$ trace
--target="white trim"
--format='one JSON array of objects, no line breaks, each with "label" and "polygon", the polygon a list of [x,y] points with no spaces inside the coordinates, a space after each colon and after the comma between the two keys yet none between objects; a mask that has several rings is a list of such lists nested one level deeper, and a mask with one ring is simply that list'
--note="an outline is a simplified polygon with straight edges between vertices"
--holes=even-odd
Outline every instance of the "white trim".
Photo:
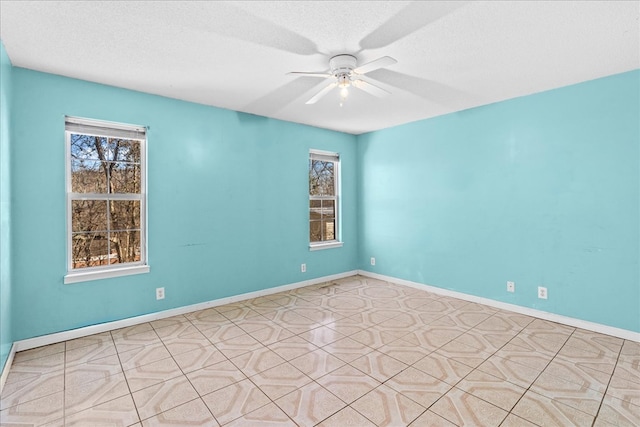
[{"label": "white trim", "polygon": [[345,272],[266,289],[232,296],[158,312],[80,328],[17,341],[13,345],[16,351],[23,351],[42,346],[61,342],[121,328],[148,322],[226,304],[250,299],[285,291],[357,275],[357,270]]},{"label": "white trim", "polygon": [[[147,189],[147,149],[148,145],[147,128],[143,126],[76,117],[65,116],[65,154],[66,206],[67,273],[62,281],[66,284],[148,272],[147,234],[148,230]],[[73,262],[72,201],[77,200],[95,200],[136,200],[140,202],[140,261],[133,263],[125,263],[126,267],[112,269],[111,266],[101,266],[92,268],[97,271],[104,269],[104,274],[87,271],[82,268],[74,269]],[[97,195],[90,193],[72,193],[72,181],[71,136],[74,132],[84,134],[126,138],[140,141],[140,172],[141,176],[140,193],[111,194],[103,193]],[[91,132],[92,127],[100,132]],[[106,222],[110,227],[110,221],[108,217]],[[70,129],[70,126],[77,129]]]},{"label": "white trim", "polygon": [[13,343],[10,350],[5,364],[2,369],[0,376],[0,394],[2,393],[4,385],[8,377],[10,368],[13,362],[14,357],[17,351],[16,347],[16,343]]},{"label": "white trim", "polygon": [[[120,130],[143,134],[147,133],[147,126],[135,125],[117,122],[106,121],[102,120],[69,116],[65,116],[65,128],[69,123],[74,129],[74,131],[83,132],[91,132],[91,128],[95,128],[111,130],[115,129]],[[79,130],[75,128],[83,128]],[[131,139],[136,139],[135,137]]]},{"label": "white trim", "polygon": [[0,393],[9,370],[8,367],[12,362],[16,352],[87,336],[174,316],[230,303],[241,301],[339,279],[352,276],[357,274],[419,289],[442,295],[479,303],[525,315],[536,317],[622,338],[633,341],[640,342],[640,333],[590,322],[533,309],[466,294],[406,280],[383,275],[362,270],[355,270],[261,290],[168,310],[75,329],[14,342],[11,349],[0,379]]},{"label": "white trim", "polygon": [[75,271],[64,276],[64,284],[70,284],[109,278],[140,274],[149,273],[150,269],[149,265],[139,265],[135,266],[131,266],[119,268],[103,269],[92,271]]},{"label": "white trim", "polygon": [[[310,149],[309,154],[309,161],[311,166],[311,161],[316,160],[330,162],[334,163],[334,190],[332,196],[313,196],[309,193],[309,200],[334,200],[334,234],[335,240],[331,241],[309,242],[309,251],[319,250],[342,246],[342,214],[341,209],[342,205],[341,164],[339,153]],[[309,220],[308,224],[311,228],[310,210],[309,211]]]},{"label": "white trim", "polygon": [[343,246],[343,242],[339,241],[331,241],[333,242],[312,243],[309,246],[309,250],[312,251],[322,250],[327,249],[341,247]]},{"label": "white trim", "polygon": [[325,151],[321,150],[309,149],[310,159],[315,160],[320,160],[332,162],[340,162],[340,157],[339,153],[335,152]]},{"label": "white trim", "polygon": [[513,312],[559,323],[633,341],[640,342],[640,332],[636,332],[628,330],[570,317],[512,304],[441,288],[416,282],[375,273],[363,270],[358,270],[358,274],[364,276],[411,287],[427,291],[432,293],[478,303],[497,308]]}]

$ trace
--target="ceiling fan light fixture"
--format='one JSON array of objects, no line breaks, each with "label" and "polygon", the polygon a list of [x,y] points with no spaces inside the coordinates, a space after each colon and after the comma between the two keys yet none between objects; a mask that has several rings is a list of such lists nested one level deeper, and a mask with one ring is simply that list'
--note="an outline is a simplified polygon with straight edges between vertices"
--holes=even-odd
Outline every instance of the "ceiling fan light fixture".
[{"label": "ceiling fan light fixture", "polygon": [[340,88],[340,101],[339,105],[342,107],[349,93],[348,89],[351,84],[351,81],[348,73],[342,73],[336,75],[338,83],[338,87]]},{"label": "ceiling fan light fixture", "polygon": [[340,92],[340,107],[342,107],[344,102],[345,102],[348,95],[349,94],[348,89],[348,85],[346,86],[342,86]]},{"label": "ceiling fan light fixture", "polygon": [[338,86],[342,88],[346,88],[350,86],[351,82],[350,78],[348,73],[343,73],[336,76],[338,82]]},{"label": "ceiling fan light fixture", "polygon": [[387,96],[390,92],[371,83],[363,79],[362,75],[375,70],[395,64],[396,60],[387,56],[376,59],[357,68],[357,60],[355,56],[347,54],[342,54],[331,57],[329,61],[330,73],[318,72],[291,72],[288,74],[335,79],[332,83],[326,86],[317,93],[306,102],[307,105],[314,104],[334,88],[339,87],[340,103],[341,107],[349,94],[348,88],[352,86],[357,88],[377,97]]}]

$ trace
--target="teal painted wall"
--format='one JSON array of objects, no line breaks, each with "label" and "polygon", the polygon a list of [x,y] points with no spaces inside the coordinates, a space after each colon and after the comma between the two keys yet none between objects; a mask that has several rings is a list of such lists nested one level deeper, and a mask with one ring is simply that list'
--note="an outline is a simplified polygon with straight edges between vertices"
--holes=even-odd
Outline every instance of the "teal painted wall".
[{"label": "teal painted wall", "polygon": [[[360,265],[361,269],[624,329],[640,332],[639,221],[640,70],[617,75],[359,136],[358,140]],[[549,300],[537,299],[537,286],[547,286]],[[516,281],[516,293],[506,293],[506,280]],[[370,256],[376,256],[376,267],[369,266]]]},{"label": "teal painted wall", "polygon": [[12,335],[11,318],[11,300],[12,280],[11,269],[11,214],[10,143],[10,110],[11,106],[12,66],[3,45],[0,41],[0,373],[6,361],[13,341]]},{"label": "teal painted wall", "polygon": [[[0,319],[1,363],[12,341],[163,310],[361,268],[383,274],[634,331],[640,331],[640,211],[640,127],[640,70],[367,134],[359,137],[12,67],[3,49],[0,171],[2,175]],[[149,274],[63,285],[66,264],[64,124],[65,114],[149,126],[148,158]],[[307,155],[310,148],[341,152],[342,162],[344,248],[308,252]],[[549,287],[549,301],[538,300],[535,295],[538,284]],[[155,301],[154,289],[164,285],[167,299]],[[505,281],[516,280],[516,294],[506,294]],[[368,265],[371,255],[378,259],[375,268]],[[298,272],[302,262],[307,263],[308,273]],[[8,174],[9,136],[12,169]]]},{"label": "teal painted wall", "polygon": [[[356,178],[356,136],[164,98],[14,67],[12,125],[14,169],[12,187],[14,194],[12,233],[14,241],[13,260],[14,294],[13,313],[14,339],[17,340],[168,309],[348,271],[357,265]],[[151,273],[68,285],[63,284],[66,264],[64,115],[69,115],[148,126],[148,249]],[[342,161],[342,181],[343,247],[315,252],[308,251],[308,153],[310,148],[340,152]],[[155,287],[165,286],[166,300],[155,301]],[[300,263],[307,263],[307,273],[300,273]]]}]

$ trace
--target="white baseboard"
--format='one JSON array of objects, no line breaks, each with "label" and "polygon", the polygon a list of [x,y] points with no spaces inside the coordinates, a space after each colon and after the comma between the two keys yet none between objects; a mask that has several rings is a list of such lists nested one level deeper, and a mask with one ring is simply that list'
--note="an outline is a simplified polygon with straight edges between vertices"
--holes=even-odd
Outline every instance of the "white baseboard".
[{"label": "white baseboard", "polygon": [[640,333],[556,314],[476,296],[397,278],[361,270],[355,270],[346,272],[248,293],[223,298],[148,314],[46,335],[14,342],[12,346],[7,360],[0,376],[0,392],[1,392],[16,352],[87,336],[99,333],[205,309],[235,302],[246,300],[343,278],[359,274],[364,276],[411,287],[442,295],[482,304],[497,308],[568,325],[633,341],[640,342]]},{"label": "white baseboard", "polygon": [[450,290],[397,278],[361,270],[357,274],[368,277],[411,287],[427,291],[432,293],[478,303],[496,308],[555,322],[629,340],[633,341],[640,342],[640,333],[628,330],[592,322],[521,306],[498,301]]},{"label": "white baseboard", "polygon": [[0,394],[1,394],[9,373],[9,368],[11,367],[16,351],[16,347],[15,343],[12,345],[8,355],[8,357],[2,370],[0,374]]},{"label": "white baseboard", "polygon": [[12,350],[21,351],[83,337],[112,330],[135,325],[213,307],[268,295],[303,287],[356,275],[358,271],[355,270],[317,278],[257,291],[237,295],[153,313],[79,328],[18,341],[13,343]]}]

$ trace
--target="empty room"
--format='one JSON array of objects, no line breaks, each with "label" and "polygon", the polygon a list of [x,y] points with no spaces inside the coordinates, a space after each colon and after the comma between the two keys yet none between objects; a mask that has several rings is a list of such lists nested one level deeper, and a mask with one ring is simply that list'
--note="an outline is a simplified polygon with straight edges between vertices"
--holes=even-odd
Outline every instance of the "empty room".
[{"label": "empty room", "polygon": [[640,1],[10,1],[0,0],[0,426],[338,426],[505,426],[640,426]]}]

